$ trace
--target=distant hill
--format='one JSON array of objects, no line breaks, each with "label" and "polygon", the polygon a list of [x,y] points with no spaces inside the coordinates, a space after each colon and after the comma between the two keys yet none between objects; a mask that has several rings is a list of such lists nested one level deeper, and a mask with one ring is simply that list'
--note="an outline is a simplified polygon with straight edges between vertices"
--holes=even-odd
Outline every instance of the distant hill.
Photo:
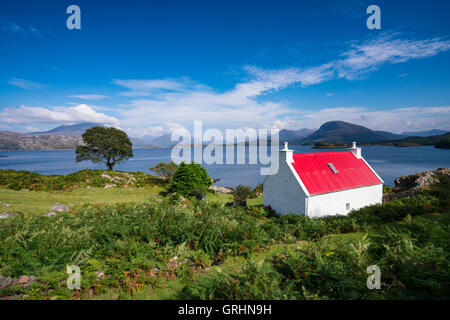
[{"label": "distant hill", "polygon": [[[36,135],[55,135],[62,136],[81,137],[84,132],[92,127],[96,126],[107,127],[103,125],[96,123],[78,123],[80,124],[68,125],[62,125],[50,130],[41,132],[36,132],[30,133]],[[132,137],[129,137],[134,147],[138,147],[147,146],[150,145],[140,139]]]},{"label": "distant hill", "polygon": [[142,139],[144,142],[150,145],[157,146],[170,146],[174,145],[178,143],[177,141],[172,142],[171,139],[171,133],[167,133],[160,136],[154,137],[148,136],[144,136]]},{"label": "distant hill", "polygon": [[438,148],[450,148],[450,132],[442,135],[431,136],[425,137],[420,137],[416,136],[404,138],[403,139],[387,141],[374,143],[374,144],[379,145],[393,146],[402,147],[427,146],[434,146]]},{"label": "distant hill", "polygon": [[27,134],[5,131],[0,131],[0,150],[40,150],[63,149],[74,149],[83,142],[82,141],[81,137],[63,136],[59,135],[39,134],[40,135],[32,134]]},{"label": "distant hill", "polygon": [[86,130],[96,126],[106,127],[104,125],[96,123],[78,123],[80,124],[68,125],[62,125],[50,130],[41,132],[32,132],[32,134],[40,135],[44,134],[59,135],[65,136],[80,137]]},{"label": "distant hill", "polygon": [[433,129],[431,130],[426,131],[408,132],[403,132],[402,135],[409,136],[426,137],[440,135],[450,132],[450,130]]},{"label": "distant hill", "polygon": [[331,121],[325,123],[315,132],[302,140],[304,143],[323,142],[346,143],[354,141],[361,143],[400,139],[404,137],[404,136],[382,131],[375,131],[362,126],[342,121]]},{"label": "distant hill", "polygon": [[287,142],[291,143],[299,140],[310,135],[316,131],[316,129],[311,129],[303,128],[305,129],[293,130],[288,130],[286,129],[280,130],[279,135],[279,140],[282,142]]}]

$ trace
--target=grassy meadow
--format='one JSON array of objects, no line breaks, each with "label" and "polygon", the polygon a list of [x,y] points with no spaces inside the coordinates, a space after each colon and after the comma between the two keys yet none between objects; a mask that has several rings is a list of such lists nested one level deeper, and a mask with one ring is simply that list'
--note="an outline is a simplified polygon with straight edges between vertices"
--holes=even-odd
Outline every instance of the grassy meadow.
[{"label": "grassy meadow", "polygon": [[[262,207],[262,197],[249,199],[247,208],[235,208],[229,205],[233,196],[209,193],[206,201],[163,196],[166,185],[140,173],[130,180],[131,173],[105,176],[103,171],[86,171],[71,176],[46,178],[8,170],[0,172],[0,211],[18,213],[15,217],[0,219],[0,275],[16,279],[25,274],[40,279],[28,286],[14,285],[0,290],[0,298],[5,299],[448,299],[450,295],[450,240],[449,236],[450,190],[448,181],[428,188],[419,194],[351,212],[349,216],[312,219],[296,215],[276,216]],[[68,265],[79,265],[82,274],[80,290],[69,290],[66,285]],[[369,290],[366,285],[368,266],[376,264],[381,269],[381,290]],[[51,217],[44,216],[56,201],[69,206],[70,210]],[[106,187],[112,180],[117,187]]]}]

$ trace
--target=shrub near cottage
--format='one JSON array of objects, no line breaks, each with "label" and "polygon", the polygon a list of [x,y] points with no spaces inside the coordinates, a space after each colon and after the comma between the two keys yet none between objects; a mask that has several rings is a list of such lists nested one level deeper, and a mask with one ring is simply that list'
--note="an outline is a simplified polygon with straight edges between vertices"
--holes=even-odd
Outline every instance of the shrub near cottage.
[{"label": "shrub near cottage", "polygon": [[294,214],[290,214],[279,217],[272,218],[270,222],[264,225],[263,227],[274,239],[286,241],[303,240],[316,240],[328,234],[338,233],[345,233],[357,231],[361,229],[358,224],[356,219],[340,216],[333,216],[316,219],[311,219],[311,218]]},{"label": "shrub near cottage", "polygon": [[208,187],[212,185],[212,180],[209,176],[206,170],[199,164],[194,163],[186,164],[183,161],[177,168],[174,175],[171,179],[168,189],[168,193],[175,193],[179,195],[190,196],[195,196],[199,198],[206,193]]}]

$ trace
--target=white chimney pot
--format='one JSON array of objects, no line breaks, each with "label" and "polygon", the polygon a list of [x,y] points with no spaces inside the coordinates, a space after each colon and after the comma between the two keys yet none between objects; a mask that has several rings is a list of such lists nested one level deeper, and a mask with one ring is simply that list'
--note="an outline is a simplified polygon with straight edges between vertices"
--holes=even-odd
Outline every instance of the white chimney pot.
[{"label": "white chimney pot", "polygon": [[291,163],[294,162],[293,159],[293,150],[289,150],[288,147],[288,142],[284,142],[284,149],[280,150],[279,152],[280,160],[286,161]]},{"label": "white chimney pot", "polygon": [[351,150],[356,157],[357,159],[361,159],[362,156],[361,152],[361,148],[359,148],[356,146],[356,142],[352,142],[352,147],[348,150]]}]

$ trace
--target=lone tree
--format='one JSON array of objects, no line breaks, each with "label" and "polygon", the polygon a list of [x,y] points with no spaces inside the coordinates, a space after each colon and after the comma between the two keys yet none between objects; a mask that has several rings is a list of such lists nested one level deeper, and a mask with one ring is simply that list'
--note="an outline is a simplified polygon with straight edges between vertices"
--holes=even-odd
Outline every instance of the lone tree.
[{"label": "lone tree", "polygon": [[113,127],[107,128],[99,126],[95,126],[85,131],[82,135],[83,140],[85,145],[79,146],[76,149],[76,162],[79,162],[89,160],[95,163],[105,163],[109,170],[113,170],[115,164],[118,164],[129,159],[131,157],[133,157],[132,144],[126,133]]}]

